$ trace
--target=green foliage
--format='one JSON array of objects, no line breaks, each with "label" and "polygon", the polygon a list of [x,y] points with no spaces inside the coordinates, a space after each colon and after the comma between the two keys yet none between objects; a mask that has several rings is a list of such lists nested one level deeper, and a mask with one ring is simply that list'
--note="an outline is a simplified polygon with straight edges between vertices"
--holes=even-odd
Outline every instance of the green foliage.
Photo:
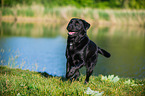
[{"label": "green foliage", "polygon": [[62,6],[66,6],[71,5],[69,6],[84,7],[99,8],[124,8],[139,9],[145,9],[145,0],[34,0],[36,1],[32,0],[1,0],[0,5],[3,6],[11,7],[16,5],[17,4],[27,5],[31,5],[35,3],[38,4],[44,5],[46,7],[51,7]]}]

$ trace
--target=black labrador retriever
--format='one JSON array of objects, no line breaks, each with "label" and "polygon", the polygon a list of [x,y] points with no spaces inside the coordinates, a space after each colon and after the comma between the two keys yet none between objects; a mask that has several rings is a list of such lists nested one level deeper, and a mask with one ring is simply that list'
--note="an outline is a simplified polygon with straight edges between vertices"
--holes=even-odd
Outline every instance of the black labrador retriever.
[{"label": "black labrador retriever", "polygon": [[74,18],[72,19],[71,19],[67,27],[68,33],[67,45],[66,52],[67,63],[66,68],[67,66],[66,73],[66,78],[72,80],[72,79],[76,80],[79,76],[79,69],[84,66],[86,66],[86,76],[85,83],[87,83],[89,82],[89,78],[92,73],[97,61],[98,54],[99,52],[102,56],[103,55],[108,58],[108,57],[112,56],[109,53],[102,49],[97,46],[96,45],[95,43],[88,38],[87,34],[87,30],[90,26],[90,24],[86,22],[87,21],[80,19]]}]

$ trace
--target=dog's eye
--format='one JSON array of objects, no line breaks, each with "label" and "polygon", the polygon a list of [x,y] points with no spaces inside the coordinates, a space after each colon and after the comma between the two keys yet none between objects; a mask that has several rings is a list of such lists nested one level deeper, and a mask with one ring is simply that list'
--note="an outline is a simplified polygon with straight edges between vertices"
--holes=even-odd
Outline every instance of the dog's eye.
[{"label": "dog's eye", "polygon": [[77,26],[80,24],[78,23],[74,24]]},{"label": "dog's eye", "polygon": [[71,24],[73,22],[71,21],[68,23]]}]

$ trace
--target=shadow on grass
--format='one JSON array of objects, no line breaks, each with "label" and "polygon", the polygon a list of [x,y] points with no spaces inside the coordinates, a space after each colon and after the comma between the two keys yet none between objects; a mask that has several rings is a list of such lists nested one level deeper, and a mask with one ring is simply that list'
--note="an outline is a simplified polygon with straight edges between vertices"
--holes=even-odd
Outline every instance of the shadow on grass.
[{"label": "shadow on grass", "polygon": [[52,77],[60,77],[62,81],[68,81],[69,80],[71,82],[75,81],[79,81],[79,77],[77,80],[71,79],[66,79],[65,77],[59,76],[55,76],[51,75],[46,72],[38,72],[38,73],[47,78]]},{"label": "shadow on grass", "polygon": [[51,75],[46,72],[37,72],[40,74],[44,77],[48,78],[51,77],[60,77],[62,81],[66,81],[68,80],[64,77],[60,76],[55,76]]},{"label": "shadow on grass", "polygon": [[1,66],[0,64],[0,74],[11,74],[12,72],[13,71],[9,68],[5,66]]},{"label": "shadow on grass", "polygon": [[8,75],[18,75],[18,76],[24,73],[28,76],[32,74],[39,74],[44,77],[47,78],[57,77],[61,78],[61,80],[65,82],[65,81],[69,80],[64,77],[60,76],[55,76],[51,75],[46,72],[36,72],[27,70],[23,70],[18,68],[10,68],[6,66],[1,66],[0,64],[0,74],[3,75],[7,74]]}]

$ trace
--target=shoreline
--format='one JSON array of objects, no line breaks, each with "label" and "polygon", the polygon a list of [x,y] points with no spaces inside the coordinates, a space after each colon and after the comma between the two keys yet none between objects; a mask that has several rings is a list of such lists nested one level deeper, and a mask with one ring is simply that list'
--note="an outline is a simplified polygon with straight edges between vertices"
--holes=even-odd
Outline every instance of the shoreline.
[{"label": "shoreline", "polygon": [[[52,18],[42,17],[27,17],[19,16],[16,18],[13,16],[2,16],[2,18],[0,18],[0,22],[13,23],[38,23],[42,24],[42,23],[46,24],[50,23],[51,24],[64,24],[68,23],[71,18],[69,19],[62,19],[64,20],[57,18],[53,19],[55,18],[50,19]],[[93,24],[100,26],[143,26],[145,25],[137,22],[131,21],[122,23],[117,21],[112,22],[114,21],[97,20],[99,21],[91,19],[90,19],[88,20],[87,20],[91,25],[95,25]],[[71,17],[74,18],[78,18],[76,17]],[[135,23],[132,23],[133,22]]]}]

